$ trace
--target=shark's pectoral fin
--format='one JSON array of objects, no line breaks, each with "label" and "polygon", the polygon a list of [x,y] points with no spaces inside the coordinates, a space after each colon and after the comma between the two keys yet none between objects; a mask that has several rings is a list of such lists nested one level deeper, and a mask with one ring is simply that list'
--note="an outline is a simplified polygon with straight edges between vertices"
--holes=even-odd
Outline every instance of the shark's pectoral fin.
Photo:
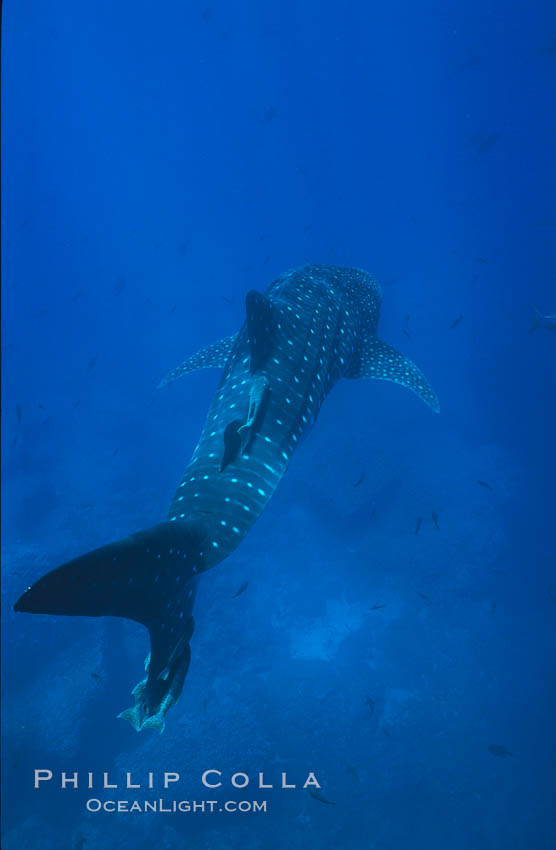
[{"label": "shark's pectoral fin", "polygon": [[247,292],[246,301],[247,326],[250,349],[250,369],[252,374],[263,367],[271,351],[274,327],[275,322],[273,305],[269,298],[255,290]]},{"label": "shark's pectoral fin", "polygon": [[353,378],[375,378],[393,381],[412,390],[428,405],[436,412],[440,410],[438,399],[421,370],[408,358],[386,343],[375,337],[371,337],[364,340],[359,353],[355,358],[346,377]]},{"label": "shark's pectoral fin", "polygon": [[83,555],[48,573],[27,589],[14,606],[16,611],[64,615],[125,617],[144,624],[150,632],[151,650],[145,664],[148,676],[135,689],[135,706],[122,714],[137,730],[151,726],[163,730],[165,713],[176,701],[182,689],[190,658],[189,640],[193,631],[192,610],[198,576],[203,569],[201,544],[202,530],[196,522],[165,522]]},{"label": "shark's pectoral fin", "polygon": [[205,368],[220,368],[224,367],[232,350],[234,343],[236,340],[236,334],[218,341],[205,347],[185,360],[178,366],[169,372],[158,384],[158,388],[165,386],[187,373]]}]

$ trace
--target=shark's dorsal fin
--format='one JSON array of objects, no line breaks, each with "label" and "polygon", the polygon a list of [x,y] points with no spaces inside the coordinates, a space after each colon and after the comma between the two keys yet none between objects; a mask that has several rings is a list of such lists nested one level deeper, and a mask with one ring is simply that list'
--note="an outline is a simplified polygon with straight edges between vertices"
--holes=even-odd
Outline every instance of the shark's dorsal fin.
[{"label": "shark's dorsal fin", "polygon": [[251,357],[250,364],[251,373],[254,373],[263,366],[271,350],[274,326],[273,307],[272,303],[267,296],[255,290],[247,292],[246,303],[247,326]]},{"label": "shark's dorsal fin", "polygon": [[353,378],[375,378],[393,381],[412,390],[428,405],[436,412],[440,410],[438,399],[421,370],[408,358],[386,343],[375,337],[369,337],[363,341],[346,377]]},{"label": "shark's dorsal fin", "polygon": [[178,378],[187,373],[205,368],[222,368],[226,363],[236,339],[236,334],[218,341],[203,348],[188,358],[166,375],[158,385],[158,389],[174,381]]}]

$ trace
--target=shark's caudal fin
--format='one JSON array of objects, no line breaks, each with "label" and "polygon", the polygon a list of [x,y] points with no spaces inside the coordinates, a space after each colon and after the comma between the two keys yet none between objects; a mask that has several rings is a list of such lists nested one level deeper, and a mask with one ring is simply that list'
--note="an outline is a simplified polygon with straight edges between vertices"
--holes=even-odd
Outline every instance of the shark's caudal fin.
[{"label": "shark's caudal fin", "polygon": [[177,699],[182,689],[190,658],[189,641],[193,631],[192,608],[198,574],[204,569],[200,530],[193,524],[186,521],[163,523],[92,551],[61,566],[45,575],[23,593],[14,606],[15,611],[61,615],[100,616],[116,616],[128,618],[144,624],[149,629],[151,649],[146,678],[134,690],[135,706],[121,714],[138,730],[149,727],[164,729],[164,714]]},{"label": "shark's caudal fin", "polygon": [[406,387],[416,393],[435,413],[440,411],[438,399],[421,370],[408,358],[386,343],[375,337],[365,338],[355,357],[347,377],[352,378],[375,378],[393,381]]},{"label": "shark's caudal fin", "polygon": [[236,339],[236,334],[218,341],[203,348],[188,358],[179,365],[170,371],[158,384],[158,388],[162,388],[187,373],[205,368],[222,368],[226,363]]}]

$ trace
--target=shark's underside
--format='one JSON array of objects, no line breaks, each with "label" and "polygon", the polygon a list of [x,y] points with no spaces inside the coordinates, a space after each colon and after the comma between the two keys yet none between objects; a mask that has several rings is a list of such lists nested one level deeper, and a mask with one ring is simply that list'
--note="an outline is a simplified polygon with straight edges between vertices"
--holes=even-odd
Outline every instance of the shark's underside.
[{"label": "shark's underside", "polygon": [[363,270],[310,265],[284,275],[273,282],[264,295],[253,290],[246,296],[246,320],[238,333],[195,354],[161,381],[165,384],[194,369],[217,367],[224,369],[202,433],[173,500],[166,521],[77,558],[46,574],[23,593],[15,606],[16,611],[52,614],[126,617],[143,623],[150,632],[151,652],[146,662],[146,677],[134,689],[135,705],[121,714],[138,730],[146,727],[164,728],[166,710],[179,698],[189,664],[195,590],[199,575],[224,560],[238,545],[266,505],[281,478],[304,431],[315,421],[324,398],[339,378],[380,378],[394,381],[416,392],[433,410],[438,411],[438,400],[420,370],[409,360],[375,336],[382,295],[377,282]]}]

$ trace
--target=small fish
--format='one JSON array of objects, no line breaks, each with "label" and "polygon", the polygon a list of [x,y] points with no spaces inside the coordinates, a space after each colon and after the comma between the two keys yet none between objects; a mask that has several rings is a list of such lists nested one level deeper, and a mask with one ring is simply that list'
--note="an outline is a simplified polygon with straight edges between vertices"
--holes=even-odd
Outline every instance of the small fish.
[{"label": "small fish", "polygon": [[406,329],[402,329],[402,333],[405,335],[410,339],[411,339],[411,337],[409,333]]},{"label": "small fish", "polygon": [[422,524],[422,517],[418,517],[416,521],[416,523],[414,533],[416,536],[419,532]]},{"label": "small fish", "polygon": [[169,312],[169,315],[171,315],[175,312],[177,308],[177,304],[173,304]]},{"label": "small fish", "polygon": [[226,296],[221,296],[222,300],[226,303],[230,305],[234,304],[233,303],[233,299]]},{"label": "small fish", "polygon": [[16,413],[19,426],[22,422],[22,408],[20,404],[16,404]]},{"label": "small fish", "polygon": [[550,598],[552,602],[556,605],[556,595],[553,591],[551,585],[549,584],[546,589],[548,597]]},{"label": "small fish", "polygon": [[98,355],[94,355],[90,360],[87,367],[89,369],[87,370],[91,370],[95,367],[97,360]]},{"label": "small fish", "polygon": [[543,48],[539,48],[537,52],[540,55],[546,55],[556,57],[556,38],[552,43]]},{"label": "small fish", "polygon": [[512,756],[512,754],[505,745],[495,744],[490,744],[488,747],[489,752],[494,756],[499,757],[503,757],[501,758]]},{"label": "small fish", "polygon": [[450,325],[450,329],[454,329],[460,323],[463,318],[463,314],[460,313],[456,319],[454,319]]},{"label": "small fish", "polygon": [[312,223],[308,223],[303,229],[304,234],[305,233],[309,232],[309,230],[311,230],[313,226]]},{"label": "small fish", "polygon": [[432,511],[432,512],[431,516],[436,529],[439,531],[438,515],[436,511]]},{"label": "small fish", "polygon": [[478,257],[476,261],[483,264],[487,264],[488,263],[488,259],[484,257]]},{"label": "small fish", "polygon": [[348,773],[350,773],[356,781],[358,783],[360,783],[360,779],[357,770],[354,766],[347,762],[346,766]]},{"label": "small fish", "polygon": [[486,136],[481,140],[479,144],[476,152],[476,156],[479,157],[489,152],[496,144],[502,136],[502,132],[496,132]]},{"label": "small fish", "polygon": [[73,838],[72,845],[72,850],[82,850],[86,842],[86,839],[83,834],[79,829],[75,834]]},{"label": "small fish", "polygon": [[368,695],[365,701],[365,705],[368,707],[371,717],[374,713],[376,705],[376,701],[371,698]]},{"label": "small fish", "polygon": [[386,607],[386,604],[378,604],[371,606],[370,611],[378,610]]},{"label": "small fish", "polygon": [[306,789],[311,797],[320,802],[327,805],[336,805],[336,803],[327,799],[318,792],[310,788]]},{"label": "small fish", "polygon": [[484,488],[489,490],[492,491],[493,489],[491,485],[487,482],[483,480],[477,479],[477,484]]},{"label": "small fish", "polygon": [[91,677],[97,680],[101,680],[102,678],[101,674],[94,672],[90,673]]},{"label": "small fish", "polygon": [[406,330],[408,330],[409,329],[410,313],[406,313],[405,316],[404,325]]},{"label": "small fish", "polygon": [[418,592],[418,595],[422,598],[426,600],[430,600],[430,597],[425,594],[421,592]]},{"label": "small fish", "polygon": [[113,288],[113,293],[115,297],[121,295],[125,288],[126,284],[126,280],[124,276],[122,276],[115,282]]},{"label": "small fish", "polygon": [[335,693],[335,689],[330,689],[321,697],[319,701],[321,705],[325,703],[328,699],[331,696]]},{"label": "small fish", "polygon": [[493,616],[495,615],[496,605],[497,604],[495,601],[491,601],[490,605],[491,609],[491,616]]},{"label": "small fish", "polygon": [[231,598],[233,599],[237,598],[243,594],[247,588],[248,586],[248,581],[244,581],[241,585],[236,591]]},{"label": "small fish", "polygon": [[376,503],[374,500],[370,505],[369,516],[371,519],[375,517],[377,508]]},{"label": "small fish", "polygon": [[275,107],[271,105],[264,110],[262,120],[262,124],[266,124],[272,121],[276,117],[277,111]]},{"label": "small fish", "polygon": [[363,471],[358,479],[353,485],[354,488],[359,487],[363,482],[365,478],[365,471]]},{"label": "small fish", "polygon": [[529,333],[533,333],[537,328],[543,328],[552,331],[556,331],[556,314],[546,315],[541,314],[537,308],[533,307],[531,311]]}]

